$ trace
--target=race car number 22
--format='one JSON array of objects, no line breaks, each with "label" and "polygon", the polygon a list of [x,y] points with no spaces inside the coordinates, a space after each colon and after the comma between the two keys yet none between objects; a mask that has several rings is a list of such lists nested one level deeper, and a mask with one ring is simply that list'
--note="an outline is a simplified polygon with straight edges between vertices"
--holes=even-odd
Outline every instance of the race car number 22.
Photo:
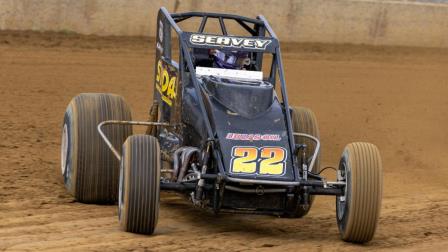
[{"label": "race car number 22", "polygon": [[242,146],[236,146],[232,148],[232,157],[230,165],[230,169],[231,173],[251,174],[266,175],[283,175],[285,171],[286,149],[279,147],[263,147],[259,148],[251,146],[246,147]]}]

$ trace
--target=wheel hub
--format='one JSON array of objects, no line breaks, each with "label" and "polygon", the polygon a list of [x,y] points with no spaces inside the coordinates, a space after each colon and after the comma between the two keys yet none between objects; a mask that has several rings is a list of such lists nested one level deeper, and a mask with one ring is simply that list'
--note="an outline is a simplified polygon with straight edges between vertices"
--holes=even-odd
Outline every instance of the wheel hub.
[{"label": "wheel hub", "polygon": [[[337,217],[340,221],[342,219],[345,213],[346,205],[347,185],[346,183],[346,185],[344,188],[344,194],[340,196],[337,196],[336,201],[337,199]],[[346,172],[346,168],[345,163],[341,163],[341,164],[338,171],[337,177],[337,181],[339,182],[343,182],[347,183]]]},{"label": "wheel hub", "polygon": [[62,135],[61,146],[61,172],[64,177],[65,175],[66,167],[67,163],[68,149],[68,133],[67,124],[64,124]]}]

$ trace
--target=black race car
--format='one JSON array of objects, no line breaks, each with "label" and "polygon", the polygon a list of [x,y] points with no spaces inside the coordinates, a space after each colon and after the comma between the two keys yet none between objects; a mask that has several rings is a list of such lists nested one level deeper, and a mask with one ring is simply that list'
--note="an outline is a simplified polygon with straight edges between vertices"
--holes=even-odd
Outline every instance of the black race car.
[{"label": "black race car", "polygon": [[[120,225],[125,231],[148,234],[154,233],[158,217],[160,190],[176,191],[187,196],[194,205],[218,213],[269,214],[292,218],[305,216],[311,208],[315,195],[336,195],[336,217],[342,240],[362,243],[372,239],[377,225],[382,197],[382,167],[380,154],[376,146],[363,142],[351,143],[345,147],[337,171],[337,181],[329,181],[320,175],[319,133],[315,115],[307,108],[289,106],[279,43],[275,34],[264,17],[250,18],[227,14],[195,12],[169,14],[165,8],[160,8],[157,24],[154,95],[149,121],[132,121],[130,109],[121,97],[113,94],[80,94],[71,100],[64,117],[61,153],[62,172],[66,188],[78,201],[86,203],[118,203]],[[223,52],[244,54],[244,66],[236,70],[217,66],[215,55]],[[191,32],[180,30],[180,24],[198,18],[201,24]],[[218,21],[218,34],[204,33],[206,25],[209,20]],[[133,135],[132,125],[147,126],[146,134]],[[244,35],[229,35],[231,27],[238,27]]]}]

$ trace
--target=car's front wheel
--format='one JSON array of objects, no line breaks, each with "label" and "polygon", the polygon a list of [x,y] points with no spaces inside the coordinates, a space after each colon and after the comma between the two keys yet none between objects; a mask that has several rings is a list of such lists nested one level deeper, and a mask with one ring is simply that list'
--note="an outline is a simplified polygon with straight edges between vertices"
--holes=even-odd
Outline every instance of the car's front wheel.
[{"label": "car's front wheel", "polygon": [[381,157],[378,149],[375,145],[368,143],[358,142],[349,144],[344,149],[340,162],[338,174],[338,180],[346,183],[344,195],[336,197],[336,213],[337,221],[341,237],[345,241],[359,243],[364,243],[370,241],[373,237],[376,229],[381,207],[383,178],[382,175],[382,166]]},{"label": "car's front wheel", "polygon": [[157,223],[159,210],[161,157],[159,143],[155,137],[146,135],[133,135],[128,138],[123,145],[119,184],[119,193],[118,212],[120,225],[124,231],[145,234],[153,234]]}]

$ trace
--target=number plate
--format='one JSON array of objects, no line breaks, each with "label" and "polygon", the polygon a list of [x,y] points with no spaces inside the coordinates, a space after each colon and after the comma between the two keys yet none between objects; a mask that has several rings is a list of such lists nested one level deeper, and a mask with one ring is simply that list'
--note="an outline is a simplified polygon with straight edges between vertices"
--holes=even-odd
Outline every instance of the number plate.
[{"label": "number plate", "polygon": [[281,176],[285,174],[286,161],[287,157],[287,152],[284,148],[280,147],[265,147],[243,146],[234,146],[232,149],[232,157],[230,163],[230,172],[235,174],[270,175]]}]

